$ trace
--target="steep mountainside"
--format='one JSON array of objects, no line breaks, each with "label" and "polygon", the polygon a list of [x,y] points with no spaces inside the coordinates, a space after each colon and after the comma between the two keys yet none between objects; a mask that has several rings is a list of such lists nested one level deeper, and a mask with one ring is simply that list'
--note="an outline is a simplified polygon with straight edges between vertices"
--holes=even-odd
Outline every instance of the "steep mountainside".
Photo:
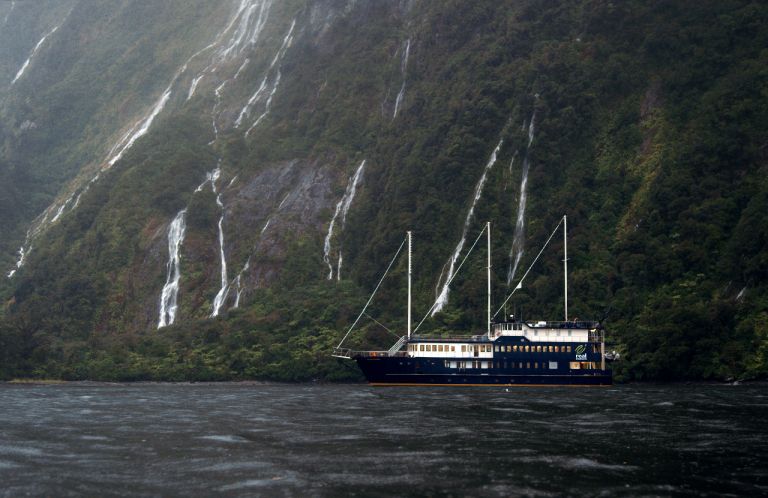
[{"label": "steep mountainside", "polygon": [[[116,379],[345,379],[358,375],[327,356],[354,318],[408,229],[415,233],[414,315],[419,321],[437,298],[439,312],[425,319],[421,330],[471,330],[484,322],[484,255],[474,252],[449,288],[445,285],[487,219],[494,224],[494,303],[513,290],[564,213],[569,217],[570,317],[606,317],[611,341],[625,354],[618,373],[625,379],[744,378],[768,374],[768,226],[763,217],[768,207],[768,7],[756,1],[710,1],[691,6],[676,2],[406,1],[342,0],[122,1],[54,0],[0,3],[0,260],[7,275],[0,287],[6,301],[0,319],[0,375]],[[562,316],[562,243],[557,236],[509,303],[507,311],[533,319]],[[400,260],[384,284],[352,343],[385,346],[405,326],[404,263]]]}]

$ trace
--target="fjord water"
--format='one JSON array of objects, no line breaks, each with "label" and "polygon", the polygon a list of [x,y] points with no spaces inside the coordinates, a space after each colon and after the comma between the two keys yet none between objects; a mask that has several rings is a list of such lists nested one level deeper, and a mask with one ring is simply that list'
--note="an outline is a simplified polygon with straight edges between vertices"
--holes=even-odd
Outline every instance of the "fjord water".
[{"label": "fjord water", "polygon": [[373,495],[418,496],[603,495],[607,496],[760,495],[768,494],[768,434],[768,393],[765,385],[630,385],[607,388],[374,388],[363,385],[165,384],[84,385],[0,385],[0,496],[140,496],[218,495],[314,496]]}]

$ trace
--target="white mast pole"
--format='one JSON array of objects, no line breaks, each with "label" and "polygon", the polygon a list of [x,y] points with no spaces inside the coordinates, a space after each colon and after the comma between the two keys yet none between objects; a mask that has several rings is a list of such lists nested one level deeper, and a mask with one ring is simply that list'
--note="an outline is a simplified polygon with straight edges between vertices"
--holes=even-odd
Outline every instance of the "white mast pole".
[{"label": "white mast pole", "polygon": [[491,245],[490,222],[487,222],[486,228],[487,232],[487,264],[488,262],[487,271],[487,333],[490,340],[491,336]]},{"label": "white mast pole", "polygon": [[568,321],[568,270],[567,263],[568,259],[567,254],[567,216],[565,215],[563,216],[564,228],[564,307],[565,321]]},{"label": "white mast pole", "polygon": [[408,248],[408,281],[407,288],[408,286],[407,321],[407,336],[410,341],[411,335],[411,325],[412,319],[411,315],[412,301],[411,285],[412,275],[412,232],[407,230]]}]

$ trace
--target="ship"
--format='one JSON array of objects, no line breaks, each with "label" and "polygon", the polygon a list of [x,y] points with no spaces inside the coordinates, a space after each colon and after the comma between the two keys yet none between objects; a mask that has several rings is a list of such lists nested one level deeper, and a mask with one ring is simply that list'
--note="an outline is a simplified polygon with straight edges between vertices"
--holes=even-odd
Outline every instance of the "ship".
[{"label": "ship", "polygon": [[565,319],[561,321],[533,320],[521,320],[506,314],[499,320],[494,319],[514,293],[521,288],[527,272],[494,315],[491,314],[491,250],[490,221],[483,229],[487,236],[487,270],[488,280],[486,330],[479,333],[451,336],[436,336],[419,335],[412,331],[411,308],[411,262],[412,234],[410,230],[384,275],[388,272],[403,247],[407,242],[408,268],[407,330],[390,349],[378,351],[362,351],[342,347],[343,343],[363,315],[376,290],[333,353],[335,357],[355,361],[370,384],[376,386],[606,386],[612,385],[612,370],[606,366],[606,360],[612,357],[605,352],[605,329],[601,321],[568,320],[567,245],[567,217],[563,216],[528,271],[529,271],[562,223],[564,243],[564,283]]}]

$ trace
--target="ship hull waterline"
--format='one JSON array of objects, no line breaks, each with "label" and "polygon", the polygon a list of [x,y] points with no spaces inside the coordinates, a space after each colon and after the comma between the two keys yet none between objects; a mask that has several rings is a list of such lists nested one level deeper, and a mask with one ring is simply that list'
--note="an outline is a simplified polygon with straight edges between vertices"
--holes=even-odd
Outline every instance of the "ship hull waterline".
[{"label": "ship hull waterline", "polygon": [[355,357],[356,361],[369,383],[374,386],[419,386],[512,387],[555,387],[559,386],[578,387],[604,387],[612,385],[612,372],[608,370],[573,371],[566,373],[537,373],[528,368],[523,371],[512,372],[499,369],[486,369],[480,371],[473,369],[446,372],[430,368],[423,368],[418,371],[414,368],[399,364],[398,358],[390,357]]}]

